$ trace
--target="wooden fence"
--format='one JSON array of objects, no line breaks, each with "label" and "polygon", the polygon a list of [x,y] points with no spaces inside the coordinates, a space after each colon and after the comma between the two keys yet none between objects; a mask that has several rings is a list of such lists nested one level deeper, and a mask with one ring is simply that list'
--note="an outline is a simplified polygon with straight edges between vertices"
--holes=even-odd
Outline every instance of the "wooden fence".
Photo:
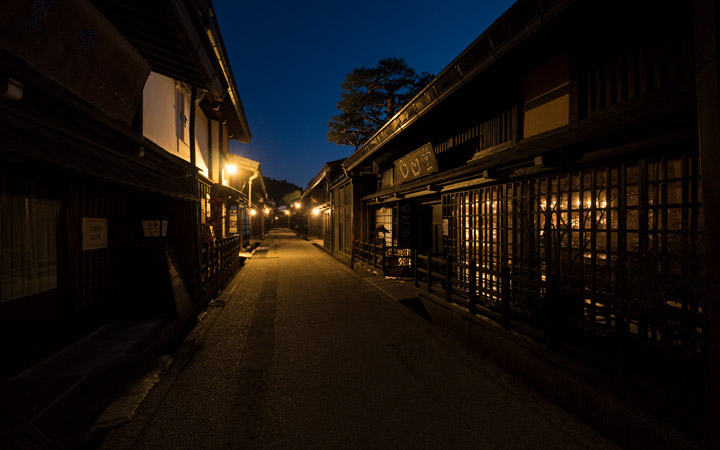
[{"label": "wooden fence", "polygon": [[208,287],[224,283],[228,278],[234,274],[242,260],[239,255],[242,249],[240,248],[241,241],[239,236],[234,236],[216,240],[212,243],[203,244],[201,256],[201,282],[203,287],[209,290]]},{"label": "wooden fence", "polygon": [[[656,312],[656,316],[648,318],[633,312],[614,309],[607,294],[559,286],[548,276],[533,278],[515,276],[507,265],[498,270],[490,270],[479,266],[475,261],[455,262],[443,255],[424,255],[413,252],[412,265],[415,286],[421,294],[449,304],[474,318],[492,322],[505,329],[525,336],[560,354],[587,365],[610,379],[656,391],[679,403],[702,409],[706,402],[706,381],[703,376],[705,346],[700,344],[696,347],[674,345],[671,338],[656,340],[636,324],[654,320],[669,336],[673,328],[703,334],[705,327],[704,317],[691,311],[681,314],[671,305]],[[599,322],[595,317],[611,317],[613,321]]]},{"label": "wooden fence", "polygon": [[394,246],[388,246],[383,238],[378,241],[373,241],[355,240],[353,246],[352,259],[353,263],[358,261],[379,270],[384,275],[409,275],[412,265],[412,251],[408,249],[400,249]]}]

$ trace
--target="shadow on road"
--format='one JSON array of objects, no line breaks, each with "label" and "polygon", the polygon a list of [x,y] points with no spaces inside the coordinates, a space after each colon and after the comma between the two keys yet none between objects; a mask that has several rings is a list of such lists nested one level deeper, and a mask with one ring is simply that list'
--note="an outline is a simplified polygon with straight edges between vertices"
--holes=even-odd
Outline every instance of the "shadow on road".
[{"label": "shadow on road", "polygon": [[414,312],[429,322],[434,323],[430,315],[419,298],[412,298],[408,299],[397,300],[399,303],[407,307]]}]

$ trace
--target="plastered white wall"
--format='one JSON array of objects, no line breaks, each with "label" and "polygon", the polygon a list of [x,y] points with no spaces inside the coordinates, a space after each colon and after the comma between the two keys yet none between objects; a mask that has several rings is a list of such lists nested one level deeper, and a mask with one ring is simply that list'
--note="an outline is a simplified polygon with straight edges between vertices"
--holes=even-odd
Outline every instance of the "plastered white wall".
[{"label": "plastered white wall", "polygon": [[196,106],[195,123],[195,139],[196,161],[196,166],[200,169],[202,174],[208,178],[213,179],[208,170],[209,147],[208,136],[208,124],[209,120],[200,108]]},{"label": "plastered white wall", "polygon": [[143,91],[143,135],[170,153],[180,157],[186,161],[190,160],[188,140],[188,131],[186,126],[182,133],[184,139],[178,139],[177,121],[178,101],[182,101],[184,105],[184,115],[189,120],[189,101],[186,95],[178,95],[179,90],[174,79],[152,72],[148,78]]},{"label": "plastered white wall", "polygon": [[219,166],[220,160],[219,156],[220,152],[219,139],[219,128],[220,124],[216,121],[212,121],[212,132],[211,130],[212,138],[212,173],[210,177],[212,180],[217,182],[220,178],[220,171]]}]

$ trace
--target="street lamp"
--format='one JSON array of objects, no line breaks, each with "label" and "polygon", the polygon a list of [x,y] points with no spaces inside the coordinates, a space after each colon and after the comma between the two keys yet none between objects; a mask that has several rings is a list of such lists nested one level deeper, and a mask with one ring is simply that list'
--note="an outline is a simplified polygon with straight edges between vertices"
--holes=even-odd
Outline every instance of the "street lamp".
[{"label": "street lamp", "polygon": [[301,205],[300,202],[295,202],[293,206],[297,209],[299,209]]}]

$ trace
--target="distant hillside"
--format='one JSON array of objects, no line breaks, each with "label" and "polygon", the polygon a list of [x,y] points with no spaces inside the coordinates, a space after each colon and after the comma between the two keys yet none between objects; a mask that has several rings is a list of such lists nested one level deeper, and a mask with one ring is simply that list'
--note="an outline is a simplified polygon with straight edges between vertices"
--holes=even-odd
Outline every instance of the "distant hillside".
[{"label": "distant hillside", "polygon": [[303,192],[303,188],[287,181],[285,179],[281,180],[276,180],[270,177],[264,176],[264,182],[269,200],[276,203],[282,203],[284,197],[296,191]]}]

